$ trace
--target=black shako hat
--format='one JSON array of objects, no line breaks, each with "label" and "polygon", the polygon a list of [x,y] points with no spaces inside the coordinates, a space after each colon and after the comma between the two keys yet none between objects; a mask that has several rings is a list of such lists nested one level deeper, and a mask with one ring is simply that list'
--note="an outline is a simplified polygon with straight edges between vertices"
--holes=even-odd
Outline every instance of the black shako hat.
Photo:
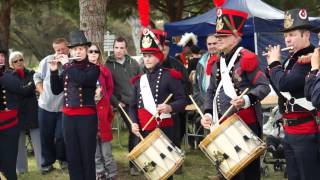
[{"label": "black shako hat", "polygon": [[89,46],[91,45],[91,42],[88,42],[86,37],[85,36],[83,31],[81,30],[76,30],[69,33],[69,41],[71,43],[67,46],[70,48],[78,46],[86,45]]},{"label": "black shako hat", "polygon": [[237,10],[231,9],[224,9],[218,8],[216,14],[217,14],[216,25],[216,31],[215,36],[228,35],[232,35],[233,33],[237,33],[237,35],[242,36],[242,31],[248,16],[249,15],[245,12]]},{"label": "black shako hat", "polygon": [[310,30],[313,28],[309,21],[308,15],[306,9],[291,9],[293,10],[289,10],[284,13],[284,21],[283,26],[284,28],[279,31],[281,32],[286,32],[299,29],[303,29]]},{"label": "black shako hat", "polygon": [[143,31],[142,36],[140,42],[141,52],[144,53],[162,52],[165,43],[166,37],[166,32],[163,31],[159,29],[151,29],[145,28]]}]

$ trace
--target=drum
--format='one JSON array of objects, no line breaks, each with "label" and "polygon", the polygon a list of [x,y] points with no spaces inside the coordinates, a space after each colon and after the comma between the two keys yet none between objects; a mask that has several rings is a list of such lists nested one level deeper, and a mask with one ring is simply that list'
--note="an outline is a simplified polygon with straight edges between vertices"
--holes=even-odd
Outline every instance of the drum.
[{"label": "drum", "polygon": [[221,124],[204,139],[199,145],[200,148],[219,170],[226,179],[230,179],[240,172],[244,168],[248,165],[254,160],[258,158],[263,154],[266,149],[266,144],[258,137],[254,133],[241,119],[238,115],[234,114],[226,120]]},{"label": "drum", "polygon": [[184,155],[180,149],[174,145],[164,133],[158,128],[151,133],[130,152],[128,156],[128,159],[135,164],[138,168],[142,170],[145,176],[149,179],[155,180],[156,179],[166,179],[172,175],[182,164],[184,160]]}]

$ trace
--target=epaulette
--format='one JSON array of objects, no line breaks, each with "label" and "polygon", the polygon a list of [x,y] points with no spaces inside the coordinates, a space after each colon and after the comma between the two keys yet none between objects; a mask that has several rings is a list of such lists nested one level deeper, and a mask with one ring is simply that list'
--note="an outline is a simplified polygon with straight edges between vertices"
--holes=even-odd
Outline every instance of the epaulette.
[{"label": "epaulette", "polygon": [[169,68],[165,68],[163,69],[168,70],[171,76],[176,79],[181,80],[182,78],[183,77],[181,72],[176,70],[177,69]]},{"label": "epaulette", "polygon": [[241,53],[240,66],[243,71],[250,72],[254,71],[258,66],[259,64],[259,62],[257,58],[256,54],[248,50],[244,49],[243,49],[240,51]]},{"label": "epaulette", "polygon": [[130,82],[133,86],[135,84],[138,79],[140,79],[140,78],[142,75],[143,74],[139,74],[137,75],[132,78],[131,78]]}]

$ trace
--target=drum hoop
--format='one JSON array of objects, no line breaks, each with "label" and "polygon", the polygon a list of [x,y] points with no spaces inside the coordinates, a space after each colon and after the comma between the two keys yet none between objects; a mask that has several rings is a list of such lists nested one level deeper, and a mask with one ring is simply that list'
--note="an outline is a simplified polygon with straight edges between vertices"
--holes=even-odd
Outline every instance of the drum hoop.
[{"label": "drum hoop", "polygon": [[264,143],[262,143],[262,144],[256,147],[250,155],[252,156],[248,156],[238,162],[238,164],[237,164],[229,170],[230,171],[224,172],[220,171],[227,180],[228,180],[235,176],[236,175],[253,161],[261,156],[265,152],[266,148],[266,144]]},{"label": "drum hoop", "polygon": [[209,134],[207,135],[205,139],[200,142],[199,146],[201,149],[205,149],[213,140],[217,138],[217,136],[221,134],[224,130],[233,124],[239,119],[241,119],[236,113],[234,114],[228,118],[213,131]]},{"label": "drum hoop", "polygon": [[167,177],[169,177],[173,174],[174,174],[177,169],[182,165],[184,161],[184,157],[182,157],[173,167],[160,178],[160,180],[165,180],[169,178]]},{"label": "drum hoop", "polygon": [[128,158],[130,161],[135,159],[148,149],[154,142],[154,141],[160,137],[163,132],[158,128],[157,128],[149,134],[146,138],[137,145],[132,150],[128,155]]}]

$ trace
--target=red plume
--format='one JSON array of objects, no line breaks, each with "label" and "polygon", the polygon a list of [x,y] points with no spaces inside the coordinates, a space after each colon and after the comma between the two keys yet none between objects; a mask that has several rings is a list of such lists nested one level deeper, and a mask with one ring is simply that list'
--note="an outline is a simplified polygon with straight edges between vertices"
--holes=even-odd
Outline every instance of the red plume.
[{"label": "red plume", "polygon": [[138,5],[138,9],[140,18],[141,25],[144,27],[148,27],[150,23],[150,17],[149,13],[150,9],[149,4],[149,0],[139,0],[137,1]]},{"label": "red plume", "polygon": [[213,2],[216,8],[217,7],[221,7],[225,2],[225,0],[213,0]]}]

